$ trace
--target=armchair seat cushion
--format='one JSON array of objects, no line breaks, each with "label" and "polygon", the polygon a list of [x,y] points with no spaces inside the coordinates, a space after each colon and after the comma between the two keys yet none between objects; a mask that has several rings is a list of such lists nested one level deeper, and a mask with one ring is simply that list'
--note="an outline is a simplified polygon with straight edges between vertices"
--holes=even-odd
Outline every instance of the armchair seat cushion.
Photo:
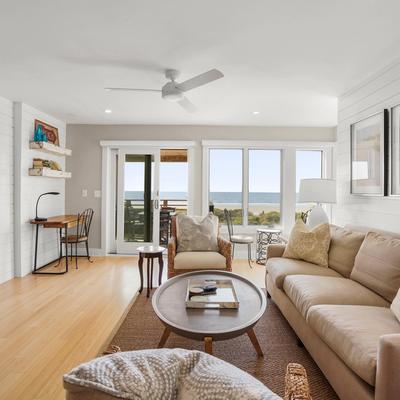
[{"label": "armchair seat cushion", "polygon": [[400,333],[400,324],[391,312],[389,308],[365,306],[337,305],[318,305],[310,308],[308,315],[308,322],[311,327],[326,344],[342,359],[344,363],[365,381],[374,387],[375,384],[377,357],[379,338],[383,335],[395,333]]},{"label": "armchair seat cushion", "polygon": [[285,278],[290,275],[312,275],[327,276],[342,277],[339,273],[329,268],[323,267],[304,261],[292,259],[279,257],[268,259],[266,266],[267,272],[269,277],[277,288],[282,289]]},{"label": "armchair seat cushion", "polygon": [[389,307],[389,303],[380,296],[363,286],[349,279],[341,277],[315,276],[305,275],[294,275],[286,277],[283,286],[285,292],[300,313],[306,318],[309,310],[313,305],[329,304],[344,305],[359,305],[385,307]]},{"label": "armchair seat cushion", "polygon": [[182,252],[176,254],[174,261],[174,270],[203,269],[226,269],[226,261],[225,257],[221,254],[217,252],[197,251],[188,251]]}]

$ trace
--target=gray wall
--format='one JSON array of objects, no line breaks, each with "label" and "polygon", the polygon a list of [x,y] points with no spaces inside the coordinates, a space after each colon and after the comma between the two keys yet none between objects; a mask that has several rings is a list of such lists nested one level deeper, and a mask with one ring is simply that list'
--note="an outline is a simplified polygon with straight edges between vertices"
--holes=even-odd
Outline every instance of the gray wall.
[{"label": "gray wall", "polygon": [[[72,172],[72,179],[66,181],[66,211],[71,213],[90,207],[94,209],[95,213],[91,234],[90,247],[99,249],[101,245],[100,229],[101,203],[101,198],[94,198],[94,190],[101,190],[101,148],[99,142],[103,140],[157,140],[161,141],[174,140],[189,140],[197,142],[194,158],[195,191],[194,212],[201,213],[201,140],[252,140],[295,141],[336,141],[336,128],[254,127],[206,126],[118,125],[67,125],[67,147],[72,149],[72,157],[67,157],[67,171]],[[88,197],[82,197],[82,189],[88,189]]]}]

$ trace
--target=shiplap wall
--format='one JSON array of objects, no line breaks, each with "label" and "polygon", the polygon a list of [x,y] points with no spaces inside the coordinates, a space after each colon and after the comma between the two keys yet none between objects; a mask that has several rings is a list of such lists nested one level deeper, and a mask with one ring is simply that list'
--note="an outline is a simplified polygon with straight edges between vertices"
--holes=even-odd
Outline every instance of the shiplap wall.
[{"label": "shiplap wall", "polygon": [[0,222],[0,253],[1,257],[0,266],[0,283],[10,279],[14,276],[13,227],[13,216],[14,212],[13,201],[13,119],[13,105],[11,101],[0,97],[0,146],[1,150],[0,157]]},{"label": "shiplap wall", "polygon": [[[37,197],[42,193],[50,191],[61,192],[58,196],[47,195],[42,198],[39,207],[39,216],[61,215],[65,213],[65,179],[41,177],[33,177],[28,175],[28,170],[32,165],[33,158],[43,158],[57,161],[65,171],[65,158],[29,149],[29,141],[33,140],[34,132],[34,120],[38,119],[58,128],[60,142],[60,146],[65,147],[66,131],[66,123],[23,103],[14,103],[15,145],[15,172],[16,176],[15,183],[15,231],[15,276],[23,276],[31,272],[34,253],[34,228],[28,221],[35,216],[35,205]],[[38,250],[38,266],[42,265],[58,257],[58,234],[56,229],[41,229]]]},{"label": "shiplap wall", "polygon": [[386,108],[390,108],[400,103],[400,60],[379,72],[360,85],[339,98],[338,107],[338,117],[336,159],[337,168],[336,173],[338,185],[338,202],[333,209],[333,221],[339,225],[351,224],[364,225],[400,233],[400,197],[367,197],[350,195],[350,125]]}]

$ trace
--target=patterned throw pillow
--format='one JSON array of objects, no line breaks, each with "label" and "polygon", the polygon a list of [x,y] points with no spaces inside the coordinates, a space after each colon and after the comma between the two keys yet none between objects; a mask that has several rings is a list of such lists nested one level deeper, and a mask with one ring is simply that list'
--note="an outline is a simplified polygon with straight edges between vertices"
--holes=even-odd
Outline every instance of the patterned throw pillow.
[{"label": "patterned throw pillow", "polygon": [[217,235],[218,229],[218,218],[210,212],[206,217],[202,218],[184,215],[185,214],[178,214],[176,218],[177,230],[177,252],[203,251],[218,251]]},{"label": "patterned throw pillow", "polygon": [[292,230],[290,235],[289,240],[284,252],[283,257],[302,260],[319,265],[319,266],[328,267],[328,252],[330,244],[330,227],[328,223],[321,224],[312,229],[311,229],[301,220],[297,220],[295,225]]}]

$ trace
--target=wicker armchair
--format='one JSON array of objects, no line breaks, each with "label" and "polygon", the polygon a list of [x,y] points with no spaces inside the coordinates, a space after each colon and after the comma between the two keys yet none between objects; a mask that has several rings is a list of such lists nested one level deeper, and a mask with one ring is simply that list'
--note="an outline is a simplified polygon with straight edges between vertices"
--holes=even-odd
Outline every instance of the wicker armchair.
[{"label": "wicker armchair", "polygon": [[[174,262],[177,252],[177,242],[176,221],[176,217],[172,217],[171,224],[171,236],[168,243],[168,278],[184,273],[191,272],[195,269],[174,269]],[[219,253],[225,257],[226,261],[226,271],[231,271],[232,257],[232,246],[230,242],[222,237],[218,236],[217,240],[218,242]]]}]

